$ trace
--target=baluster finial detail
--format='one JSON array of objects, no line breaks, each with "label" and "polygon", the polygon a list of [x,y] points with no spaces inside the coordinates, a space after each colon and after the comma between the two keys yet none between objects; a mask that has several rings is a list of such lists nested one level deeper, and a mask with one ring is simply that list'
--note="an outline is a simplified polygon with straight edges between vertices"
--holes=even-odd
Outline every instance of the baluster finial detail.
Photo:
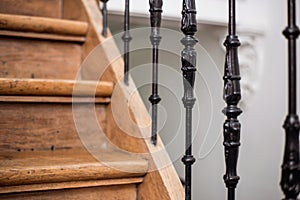
[{"label": "baluster finial detail", "polygon": [[158,144],[157,143],[157,105],[160,101],[161,99],[158,94],[158,61],[159,45],[161,40],[160,31],[161,21],[161,17],[163,1],[161,0],[149,0],[150,10],[149,8],[150,15],[151,31],[150,40],[153,47],[152,60],[152,94],[149,98],[150,103],[151,101],[152,107],[152,131],[151,140],[154,145]]},{"label": "baluster finial detail", "polygon": [[181,29],[185,36],[181,41],[181,42],[185,47],[181,54],[182,68],[183,78],[184,94],[182,99],[184,106],[186,110],[186,114],[185,143],[185,154],[182,160],[185,166],[185,200],[191,200],[192,192],[192,166],[195,161],[195,159],[192,154],[192,112],[196,99],[194,96],[194,88],[196,67],[196,63],[197,53],[194,47],[198,42],[194,35],[197,31],[196,9],[195,0],[183,0],[182,19],[182,25]]},{"label": "baluster finial detail", "polygon": [[288,114],[285,121],[283,126],[286,133],[286,137],[284,157],[282,167],[282,175],[280,184],[285,196],[284,200],[296,200],[300,192],[300,174],[299,151],[299,135],[300,125],[299,118],[297,114],[297,86],[297,77],[296,70],[297,66],[296,51],[296,39],[299,37],[300,31],[296,23],[296,9],[295,0],[288,0],[288,25],[283,32],[283,34],[288,40],[288,60],[289,74],[288,99]]},{"label": "baluster finial detail", "polygon": [[239,152],[240,140],[240,135],[241,125],[238,119],[238,117],[242,112],[238,105],[241,98],[240,75],[239,69],[238,52],[238,48],[240,44],[238,37],[236,34],[235,7],[235,0],[229,0],[229,18],[228,35],[225,40],[224,45],[226,48],[226,57],[224,71],[224,90],[223,97],[227,105],[223,110],[223,112],[227,118],[223,126],[223,130],[224,140],[223,144],[225,149],[225,154],[226,172],[223,178],[227,188],[228,188],[228,200],[235,200],[235,190],[237,185],[240,178],[237,174],[237,164]]}]

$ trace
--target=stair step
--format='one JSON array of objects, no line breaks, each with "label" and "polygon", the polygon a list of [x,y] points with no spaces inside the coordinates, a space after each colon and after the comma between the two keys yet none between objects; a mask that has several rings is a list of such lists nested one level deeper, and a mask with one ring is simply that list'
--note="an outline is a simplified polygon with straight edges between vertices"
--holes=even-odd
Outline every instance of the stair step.
[{"label": "stair step", "polygon": [[113,89],[113,82],[98,81],[100,82],[94,81],[81,81],[71,80],[49,79],[22,79],[4,78],[0,78],[0,95],[22,95],[45,96],[90,96],[103,97],[107,97],[111,96]]},{"label": "stair step", "polygon": [[0,36],[13,37],[23,38],[38,39],[49,40],[60,41],[71,42],[75,42],[82,43],[86,41],[86,38],[83,36],[74,36],[62,35],[52,34],[42,33],[44,34],[38,33],[25,32],[17,31],[6,31],[0,30]]},{"label": "stair step", "polygon": [[[125,178],[137,178],[141,177],[147,173],[148,167],[148,163],[145,159],[126,153],[110,149],[101,149],[93,150],[93,154],[98,156],[98,160],[94,157],[85,149],[72,149],[68,150],[43,151],[23,152],[0,152],[0,193],[3,193],[30,190],[31,192],[34,187],[38,190],[43,190],[52,184],[51,189],[59,188],[60,184],[62,188],[90,187],[103,184],[104,185],[124,184],[131,183],[131,181]],[[133,179],[134,183],[139,182],[141,179]],[[103,180],[108,180],[108,182],[104,182]]]},{"label": "stair step", "polygon": [[0,195],[0,200],[63,200],[114,200],[138,200],[137,193],[137,188],[136,184],[129,184],[127,185],[119,185],[109,186],[91,187],[83,188],[69,189],[51,190],[31,192],[17,193],[4,194]]},{"label": "stair step", "polygon": [[73,98],[67,97],[47,96],[2,96],[1,94],[0,98],[0,102],[7,103],[15,103],[19,102],[28,103],[93,103],[97,104],[101,103],[103,104],[107,104],[111,102],[111,98],[109,97],[71,97]]},{"label": "stair step", "polygon": [[59,34],[64,35],[68,35],[85,36],[88,30],[88,22],[82,22],[70,20],[41,17],[37,17],[21,15],[0,14],[0,29],[5,30],[15,30],[24,32],[45,33]]},{"label": "stair step", "polygon": [[2,197],[1,194],[16,193],[26,192],[35,191],[33,192],[42,191],[52,190],[73,189],[83,188],[98,187],[106,187],[117,186],[119,187],[123,185],[139,184],[143,182],[144,177],[133,177],[129,178],[118,178],[101,180],[83,181],[75,181],[56,183],[31,184],[30,185],[8,186],[1,186],[0,193],[0,197]]}]

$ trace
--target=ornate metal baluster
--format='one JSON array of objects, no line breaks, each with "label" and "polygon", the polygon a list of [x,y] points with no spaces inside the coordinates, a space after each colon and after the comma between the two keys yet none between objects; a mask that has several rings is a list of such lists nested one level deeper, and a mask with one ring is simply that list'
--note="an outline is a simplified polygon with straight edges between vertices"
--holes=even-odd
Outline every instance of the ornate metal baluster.
[{"label": "ornate metal baluster", "polygon": [[107,26],[108,28],[107,21],[107,4],[108,0],[100,0],[103,4],[102,8],[101,12],[102,10],[103,20],[103,26],[102,35],[105,37],[107,37]]},{"label": "ornate metal baluster", "polygon": [[182,64],[183,80],[184,90],[183,103],[185,107],[186,111],[186,129],[185,127],[186,136],[185,141],[186,139],[185,149],[186,147],[185,155],[182,159],[182,161],[185,165],[185,190],[186,200],[191,200],[192,166],[195,161],[195,159],[192,154],[192,110],[196,100],[194,96],[194,87],[196,67],[196,61],[197,53],[194,47],[198,41],[194,36],[197,31],[196,10],[195,0],[183,0],[182,21],[182,25],[181,29],[185,36],[180,42],[185,46],[181,56]]},{"label": "ornate metal baluster", "polygon": [[129,0],[125,0],[125,6],[124,23],[124,34],[122,37],[122,38],[124,42],[124,82],[127,86],[128,85],[129,69],[129,55],[130,57],[129,48],[129,44],[132,39],[129,29],[130,29],[130,13]]},{"label": "ornate metal baluster", "polygon": [[149,98],[150,103],[151,101],[152,107],[152,133],[151,140],[154,145],[156,145],[157,141],[157,105],[160,101],[161,99],[158,94],[158,55],[159,49],[158,49],[161,39],[160,33],[161,19],[162,7],[163,3],[162,0],[149,0],[150,8],[150,12],[151,34],[150,38],[152,46],[153,46],[152,61],[153,66],[152,71],[152,94]]},{"label": "ornate metal baluster", "polygon": [[223,97],[226,102],[227,106],[224,108],[223,112],[227,117],[223,127],[224,131],[224,140],[223,144],[225,148],[226,173],[223,178],[227,188],[228,188],[228,200],[235,200],[235,189],[237,185],[240,178],[237,174],[237,164],[239,151],[240,141],[240,134],[241,124],[239,123],[238,116],[242,113],[241,109],[237,106],[241,98],[240,81],[240,77],[238,57],[238,48],[240,44],[238,37],[236,34],[236,23],[235,0],[229,0],[229,20],[228,35],[225,40],[224,45],[226,48],[226,59],[224,73],[224,92]]},{"label": "ornate metal baluster", "polygon": [[296,200],[300,192],[300,179],[299,146],[299,136],[300,124],[296,106],[297,102],[296,89],[296,54],[296,40],[300,33],[299,29],[296,24],[296,9],[295,0],[288,0],[288,25],[283,32],[284,36],[288,39],[288,47],[289,57],[288,61],[289,69],[289,88],[288,92],[289,100],[289,110],[288,115],[284,123],[284,128],[286,132],[286,140],[284,158],[282,166],[282,175],[280,184],[285,195],[285,200]]}]

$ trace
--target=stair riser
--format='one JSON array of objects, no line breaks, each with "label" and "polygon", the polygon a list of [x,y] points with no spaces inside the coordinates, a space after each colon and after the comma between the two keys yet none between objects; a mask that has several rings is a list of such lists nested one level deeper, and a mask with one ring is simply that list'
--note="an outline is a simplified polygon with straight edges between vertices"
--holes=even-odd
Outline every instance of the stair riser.
[{"label": "stair riser", "polygon": [[[38,103],[4,102],[0,104],[0,151],[29,151],[40,150],[61,149],[65,149],[79,147],[83,147],[80,138],[76,129],[72,111],[72,103]],[[106,128],[106,104],[95,104],[95,111],[93,110],[94,104],[92,103],[80,103],[75,107],[81,112],[79,123],[81,129],[84,128],[87,133],[85,137],[89,137],[89,134],[100,134],[99,129],[95,130],[95,126],[87,126],[93,122],[93,120],[90,116],[94,113],[96,113],[98,122],[104,132]]]},{"label": "stair riser", "polygon": [[57,42],[42,40],[35,40],[11,38],[2,37],[0,40],[0,77],[5,78],[45,78],[68,79],[75,79],[79,70],[81,61],[81,45],[67,42]]},{"label": "stair riser", "polygon": [[86,199],[91,200],[99,200],[116,199],[133,200],[137,200],[136,184],[131,184],[129,185],[121,185],[113,186],[99,187],[83,188],[75,189],[57,190],[42,192],[37,192],[21,193],[4,195],[0,195],[0,199],[5,200],[16,200],[14,199],[23,200],[42,200],[40,199],[47,200],[59,199],[70,200],[82,200]]}]

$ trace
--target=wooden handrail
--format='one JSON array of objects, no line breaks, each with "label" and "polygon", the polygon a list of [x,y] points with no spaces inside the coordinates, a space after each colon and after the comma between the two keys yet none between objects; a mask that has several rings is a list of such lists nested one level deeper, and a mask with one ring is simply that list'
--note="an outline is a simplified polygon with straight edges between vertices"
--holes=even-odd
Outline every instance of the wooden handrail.
[{"label": "wooden handrail", "polygon": [[40,17],[37,17],[18,15],[0,14],[0,29],[5,30],[15,30],[28,32],[49,33],[67,35],[78,35],[82,36],[86,35],[88,28],[88,23],[69,20]]},{"label": "wooden handrail", "polygon": [[113,82],[95,81],[80,81],[70,80],[48,79],[20,79],[4,78],[0,78],[0,95],[21,95],[44,96],[87,96],[106,97],[111,96],[113,89]]}]

